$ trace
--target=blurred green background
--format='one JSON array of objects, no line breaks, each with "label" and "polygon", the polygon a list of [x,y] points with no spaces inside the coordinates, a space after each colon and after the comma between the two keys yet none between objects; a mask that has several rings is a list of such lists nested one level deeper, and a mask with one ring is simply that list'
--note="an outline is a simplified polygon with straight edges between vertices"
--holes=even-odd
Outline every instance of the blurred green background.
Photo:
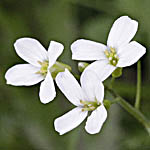
[{"label": "blurred green background", "polygon": [[[54,129],[53,124],[54,119],[68,111],[74,107],[71,103],[69,103],[61,92],[57,88],[57,99],[46,105],[40,103],[38,95],[39,89],[39,84],[31,87],[18,87],[7,85],[4,76],[7,69],[16,64],[25,63],[15,52],[13,45],[16,39],[23,37],[30,37],[38,39],[47,49],[50,40],[55,40],[64,44],[65,48],[63,55],[59,59],[59,60],[72,66],[73,68],[73,72],[78,73],[77,68],[77,61],[73,61],[71,58],[70,44],[77,39],[82,38],[88,39],[104,43],[106,43],[108,34],[113,22],[119,17],[123,15],[127,15],[139,22],[139,29],[134,39],[138,41],[147,48],[147,53],[142,59],[142,80],[143,84],[142,89],[142,97],[141,110],[150,120],[150,34],[150,0],[56,0],[0,0],[0,150],[77,150],[110,150],[150,150],[150,138],[142,125],[119,106],[115,104],[109,109],[109,116],[100,133],[95,135],[88,135],[84,129],[85,123],[84,121],[79,127],[68,133],[60,137]],[[136,89],[136,64],[123,70],[123,76],[115,81],[115,88],[118,92],[121,95],[132,104],[134,104]]]}]

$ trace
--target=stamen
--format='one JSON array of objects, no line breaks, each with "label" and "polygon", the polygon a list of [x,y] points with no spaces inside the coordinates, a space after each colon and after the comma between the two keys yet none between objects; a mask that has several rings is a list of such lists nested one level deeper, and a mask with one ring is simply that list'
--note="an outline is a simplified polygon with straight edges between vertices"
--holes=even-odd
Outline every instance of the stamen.
[{"label": "stamen", "polygon": [[96,98],[95,101],[86,101],[80,100],[80,103],[84,105],[83,106],[82,111],[92,111],[96,109],[97,107],[101,105],[102,104],[98,102]]},{"label": "stamen", "polygon": [[110,51],[106,50],[104,52],[107,58],[108,56],[109,58],[109,52]]},{"label": "stamen", "polygon": [[119,58],[117,55],[115,48],[110,47],[110,51],[106,50],[104,52],[109,61],[109,65],[110,64],[114,66],[116,66],[118,62]]},{"label": "stamen", "polygon": [[40,74],[44,76],[45,77],[47,73],[48,65],[49,65],[48,61],[42,61],[44,62],[39,61],[38,62],[41,66],[40,70],[37,72],[36,73],[36,74]]},{"label": "stamen", "polygon": [[114,48],[110,47],[110,51],[113,53],[117,53],[116,52]]},{"label": "stamen", "polygon": [[37,62],[41,65],[42,65],[42,62],[40,61]]}]

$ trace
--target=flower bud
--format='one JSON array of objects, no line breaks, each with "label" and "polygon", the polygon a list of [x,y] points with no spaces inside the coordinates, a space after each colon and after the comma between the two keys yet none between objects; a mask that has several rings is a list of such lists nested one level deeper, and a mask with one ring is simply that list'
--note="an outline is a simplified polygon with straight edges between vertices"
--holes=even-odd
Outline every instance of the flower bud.
[{"label": "flower bud", "polygon": [[78,65],[78,70],[81,72],[83,72],[85,68],[89,65],[89,63],[83,62],[79,62]]}]

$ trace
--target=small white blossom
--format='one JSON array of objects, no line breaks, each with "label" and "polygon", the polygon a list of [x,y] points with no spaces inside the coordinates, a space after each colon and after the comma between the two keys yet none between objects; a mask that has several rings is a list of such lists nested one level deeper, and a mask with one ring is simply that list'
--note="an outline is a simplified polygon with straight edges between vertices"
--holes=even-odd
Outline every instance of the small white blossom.
[{"label": "small white blossom", "polygon": [[87,116],[88,115],[88,111],[92,111],[91,115],[88,117],[85,128],[88,133],[93,134],[100,132],[101,128],[107,117],[107,112],[103,104],[104,92],[104,87],[97,76],[94,72],[88,70],[83,72],[80,79],[81,85],[82,86],[79,85],[77,81],[71,73],[66,69],[65,72],[60,72],[56,77],[56,82],[61,91],[62,91],[68,100],[77,107],[73,109],[67,113],[62,116],[58,118],[54,121],[55,130],[61,135],[66,133],[77,127]]},{"label": "small white blossom", "polygon": [[36,40],[31,38],[21,38],[16,41],[14,45],[17,54],[29,64],[19,64],[12,67],[7,71],[5,77],[7,81],[7,85],[8,84],[16,86],[30,86],[38,83],[43,80],[44,80],[41,84],[39,93],[40,99],[42,103],[47,103],[53,100],[56,95],[54,84],[50,71],[49,71],[51,67],[55,64],[56,60],[61,54],[64,48],[63,45],[57,42],[53,41],[51,41],[47,52],[44,47]]},{"label": "small white blossom", "polygon": [[143,46],[135,41],[130,42],[131,40],[134,36],[137,31],[138,25],[137,21],[131,19],[127,16],[122,16],[115,21],[110,31],[107,42],[107,47],[103,44],[95,42],[88,40],[81,39],[76,41],[71,45],[72,55],[72,59],[78,60],[82,60],[91,61],[96,60],[96,61],[88,66],[87,69],[91,69],[95,71],[99,76],[101,80],[102,81],[106,79],[117,67],[124,67],[129,66],[135,63],[136,62],[145,54],[146,50]]}]

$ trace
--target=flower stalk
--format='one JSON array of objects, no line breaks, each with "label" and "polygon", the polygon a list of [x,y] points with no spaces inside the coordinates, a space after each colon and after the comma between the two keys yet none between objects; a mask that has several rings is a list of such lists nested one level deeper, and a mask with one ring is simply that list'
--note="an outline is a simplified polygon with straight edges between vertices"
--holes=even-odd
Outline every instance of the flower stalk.
[{"label": "flower stalk", "polygon": [[110,86],[108,87],[113,88],[114,80],[115,82],[115,77],[112,76],[110,83]]},{"label": "flower stalk", "polygon": [[141,63],[142,62],[138,61],[137,66],[137,88],[136,95],[135,108],[139,109],[140,107],[141,91]]},{"label": "flower stalk", "polygon": [[124,99],[120,96],[114,91],[108,87],[106,86],[105,85],[106,91],[107,89],[116,100],[118,103],[119,104],[128,112],[142,124],[146,129],[149,135],[150,135],[150,122],[139,110],[135,108],[131,105]]}]

